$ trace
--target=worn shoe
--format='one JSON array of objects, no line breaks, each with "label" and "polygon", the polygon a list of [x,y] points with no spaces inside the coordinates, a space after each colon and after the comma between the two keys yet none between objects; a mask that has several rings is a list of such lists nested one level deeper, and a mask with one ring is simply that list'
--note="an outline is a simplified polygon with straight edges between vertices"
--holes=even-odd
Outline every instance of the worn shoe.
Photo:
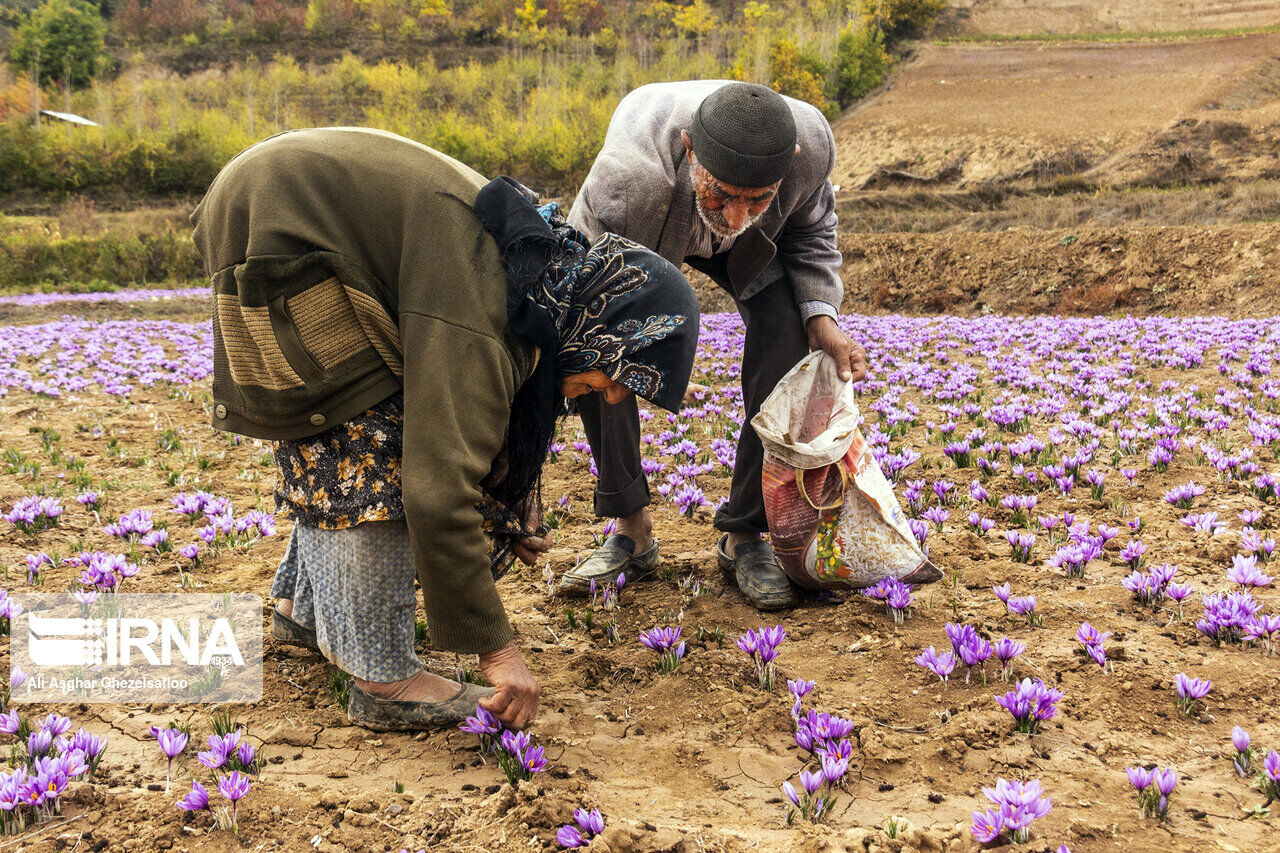
[{"label": "worn shoe", "polygon": [[595,580],[598,588],[602,590],[606,584],[615,584],[619,575],[625,573],[628,582],[642,579],[652,574],[656,569],[659,558],[659,541],[654,538],[650,547],[641,554],[635,554],[636,543],[628,536],[621,534],[613,534],[606,538],[601,546],[587,559],[561,576],[558,589],[561,594],[580,597],[590,595],[591,580]]},{"label": "worn shoe", "polygon": [[274,638],[284,643],[307,648],[316,652],[320,651],[315,629],[307,627],[282,614],[277,610],[273,610],[272,616],[271,633]]},{"label": "worn shoe", "polygon": [[493,694],[495,689],[462,682],[456,695],[448,700],[437,702],[383,699],[357,687],[354,682],[348,685],[349,697],[347,712],[349,720],[357,725],[377,731],[421,730],[456,726],[475,713],[478,701]]},{"label": "worn shoe", "polygon": [[797,602],[796,592],[781,567],[770,543],[762,539],[753,540],[739,544],[731,557],[726,550],[728,539],[727,533],[720,540],[717,547],[718,562],[723,573],[734,576],[739,588],[753,605],[761,610],[777,610],[792,606]]}]

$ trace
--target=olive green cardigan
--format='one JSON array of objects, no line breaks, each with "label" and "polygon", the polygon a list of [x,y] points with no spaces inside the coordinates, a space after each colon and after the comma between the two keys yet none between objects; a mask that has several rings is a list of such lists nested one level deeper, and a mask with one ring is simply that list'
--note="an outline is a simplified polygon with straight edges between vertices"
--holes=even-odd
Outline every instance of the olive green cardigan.
[{"label": "olive green cardigan", "polygon": [[503,446],[512,396],[533,370],[537,350],[506,331],[506,281],[497,247],[470,208],[486,178],[443,154],[394,134],[355,128],[325,128],[286,132],[246,149],[224,167],[192,215],[195,241],[214,286],[214,427],[268,440],[295,439],[323,432],[403,389],[405,405],[402,471],[404,505],[433,645],[463,654],[493,651],[513,636],[492,577],[477,504],[480,484]]}]

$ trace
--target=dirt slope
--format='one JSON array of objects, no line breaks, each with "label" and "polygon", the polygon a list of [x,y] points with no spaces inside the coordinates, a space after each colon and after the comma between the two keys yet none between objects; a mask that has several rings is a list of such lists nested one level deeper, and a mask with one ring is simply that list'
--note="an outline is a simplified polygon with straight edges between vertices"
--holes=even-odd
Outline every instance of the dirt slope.
[{"label": "dirt slope", "polygon": [[1065,178],[1105,185],[1167,185],[1206,180],[1251,179],[1275,173],[1280,100],[1280,35],[1258,35],[1185,41],[1078,44],[926,45],[879,99],[835,122],[838,161],[833,179],[846,191],[911,188],[1061,184]]},{"label": "dirt slope", "polygon": [[941,22],[945,31],[972,34],[1003,34],[1010,35],[1120,31],[1160,32],[1199,29],[1225,29],[1264,26],[1280,22],[1280,13],[1272,0],[1107,0],[1103,2],[1082,2],[1070,0],[951,0]]},{"label": "dirt slope", "polygon": [[1280,313],[1280,225],[1244,225],[1213,228],[1117,228],[1074,231],[1017,231],[998,233],[899,234],[850,234],[842,237],[847,312],[879,311],[1026,314],[1148,314],[1268,316]]}]

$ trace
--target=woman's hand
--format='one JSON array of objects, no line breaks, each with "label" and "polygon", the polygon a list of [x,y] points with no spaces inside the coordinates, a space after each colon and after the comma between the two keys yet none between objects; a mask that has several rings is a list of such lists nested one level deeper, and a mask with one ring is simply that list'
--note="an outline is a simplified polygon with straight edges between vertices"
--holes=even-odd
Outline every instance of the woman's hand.
[{"label": "woman's hand", "polygon": [[540,687],[526,666],[515,642],[511,641],[502,648],[479,656],[480,669],[484,676],[495,688],[493,695],[480,701],[480,705],[496,716],[509,728],[518,730],[527,727],[536,717],[540,700]]},{"label": "woman's hand", "polygon": [[540,503],[532,495],[521,509],[522,525],[528,535],[512,544],[512,552],[524,563],[530,566],[534,565],[540,556],[550,549],[552,542],[545,524],[545,517]]},{"label": "woman's hand", "polygon": [[552,542],[550,536],[540,537],[531,535],[512,543],[512,552],[525,564],[531,566],[535,564],[540,556],[550,549]]}]

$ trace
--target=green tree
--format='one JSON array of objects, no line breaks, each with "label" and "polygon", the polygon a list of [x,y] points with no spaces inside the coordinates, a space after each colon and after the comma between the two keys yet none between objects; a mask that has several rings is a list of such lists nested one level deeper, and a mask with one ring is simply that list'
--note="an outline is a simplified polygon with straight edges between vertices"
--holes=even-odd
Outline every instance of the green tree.
[{"label": "green tree", "polygon": [[889,58],[885,49],[883,33],[876,27],[855,27],[851,25],[842,32],[838,43],[836,59],[836,100],[841,108],[846,107],[882,83],[889,67]]},{"label": "green tree", "polygon": [[63,82],[78,88],[90,82],[98,68],[106,27],[96,6],[82,0],[49,0],[28,15],[15,34],[9,60],[15,71],[29,71],[38,66],[40,83]]}]

